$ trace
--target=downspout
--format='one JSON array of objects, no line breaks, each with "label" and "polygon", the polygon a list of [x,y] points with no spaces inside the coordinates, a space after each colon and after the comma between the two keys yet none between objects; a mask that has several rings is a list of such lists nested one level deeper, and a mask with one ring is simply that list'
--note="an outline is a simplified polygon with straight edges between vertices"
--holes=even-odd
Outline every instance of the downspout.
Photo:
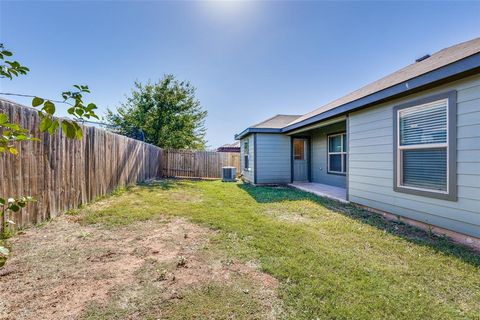
[{"label": "downspout", "polygon": [[350,165],[349,161],[350,147],[349,148],[350,141],[350,137],[349,118],[349,114],[347,114],[346,117],[346,125],[347,145],[347,150],[346,159],[347,165],[346,178],[346,200],[349,201],[349,177]]},{"label": "downspout", "polygon": [[254,133],[254,185],[258,184],[257,183],[257,133]]}]

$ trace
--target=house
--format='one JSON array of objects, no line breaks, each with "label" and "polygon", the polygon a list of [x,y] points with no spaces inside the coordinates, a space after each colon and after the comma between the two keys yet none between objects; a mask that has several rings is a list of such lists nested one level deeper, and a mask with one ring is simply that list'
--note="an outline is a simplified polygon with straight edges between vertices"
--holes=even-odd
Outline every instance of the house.
[{"label": "house", "polygon": [[304,115],[278,115],[250,127],[235,136],[241,143],[241,164],[244,179],[253,184],[289,184],[366,207],[392,217],[399,217],[407,222],[431,228],[451,236],[480,244],[480,163],[480,37],[423,57],[402,69]]},{"label": "house", "polygon": [[235,141],[234,143],[229,144],[225,144],[221,146],[216,149],[217,152],[233,152],[240,153],[240,143],[239,141]]}]

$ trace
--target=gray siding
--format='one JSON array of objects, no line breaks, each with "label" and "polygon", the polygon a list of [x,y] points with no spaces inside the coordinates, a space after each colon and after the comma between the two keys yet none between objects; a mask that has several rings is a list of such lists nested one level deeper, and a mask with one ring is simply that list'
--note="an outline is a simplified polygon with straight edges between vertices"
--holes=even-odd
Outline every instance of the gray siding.
[{"label": "gray siding", "polygon": [[[444,86],[426,91],[350,114],[349,119],[349,200],[360,204],[477,237],[480,237],[480,74]],[[457,102],[457,171],[458,201],[449,201],[395,192],[393,188],[393,106],[448,90],[457,90],[458,97]]]},{"label": "gray siding", "polygon": [[334,174],[328,173],[327,162],[327,136],[330,134],[346,131],[346,126],[345,122],[341,122],[324,127],[312,133],[311,138],[311,178],[312,182],[315,182],[345,188],[346,186],[346,176],[344,175]]},{"label": "gray siding", "polygon": [[[245,180],[246,180],[251,183],[254,183],[254,173],[255,167],[254,156],[255,152],[254,147],[254,136],[255,135],[251,134],[242,139],[241,140],[241,172]],[[244,159],[245,159],[244,155],[245,155],[244,145],[247,140],[249,141],[249,170],[245,169],[245,163]]]},{"label": "gray siding", "polygon": [[285,184],[291,182],[291,137],[281,134],[269,134],[257,133],[257,182],[259,184]]}]

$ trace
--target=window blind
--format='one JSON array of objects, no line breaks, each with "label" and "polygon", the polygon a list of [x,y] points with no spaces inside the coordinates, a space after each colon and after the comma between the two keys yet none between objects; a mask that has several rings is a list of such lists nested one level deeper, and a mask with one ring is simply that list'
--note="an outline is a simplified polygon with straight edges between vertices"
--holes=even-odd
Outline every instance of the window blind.
[{"label": "window blind", "polygon": [[408,109],[400,113],[400,137],[401,135],[400,145],[404,146],[409,145],[440,143],[447,143],[447,114],[446,101],[441,102],[441,103],[425,107]]},{"label": "window blind", "polygon": [[412,107],[399,111],[399,135],[400,133],[399,145],[401,161],[401,175],[400,180],[402,186],[439,191],[447,191],[447,169],[448,165],[447,144],[448,125],[447,120],[448,105],[446,100],[441,100],[425,105]]},{"label": "window blind", "polygon": [[435,148],[433,149],[417,149],[405,150],[402,152],[403,172],[403,185],[405,186],[442,191],[447,191],[447,152],[446,148]]}]

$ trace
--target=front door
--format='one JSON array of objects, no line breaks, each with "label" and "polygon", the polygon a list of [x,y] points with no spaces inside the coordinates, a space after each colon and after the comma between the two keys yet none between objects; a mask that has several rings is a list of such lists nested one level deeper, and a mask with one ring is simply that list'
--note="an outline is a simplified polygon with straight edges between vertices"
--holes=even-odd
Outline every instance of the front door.
[{"label": "front door", "polygon": [[308,181],[308,140],[301,138],[294,138],[293,141],[293,181]]}]

